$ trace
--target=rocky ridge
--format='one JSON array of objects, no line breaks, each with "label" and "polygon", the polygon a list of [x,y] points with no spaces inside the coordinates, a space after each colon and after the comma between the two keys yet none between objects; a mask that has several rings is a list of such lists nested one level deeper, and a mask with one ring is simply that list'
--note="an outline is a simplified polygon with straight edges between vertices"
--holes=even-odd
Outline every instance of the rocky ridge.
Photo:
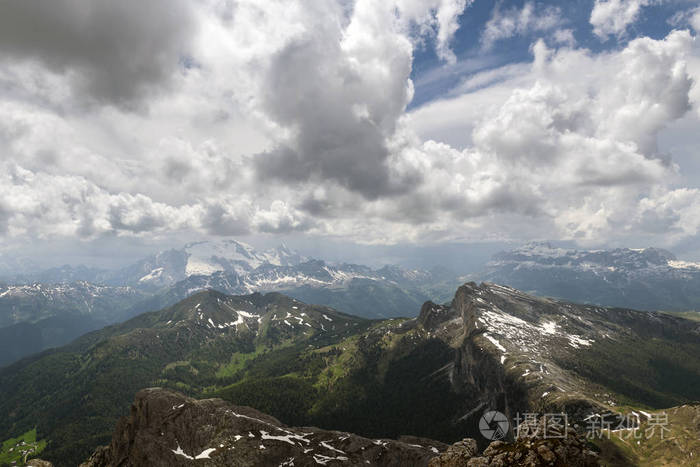
[{"label": "rocky ridge", "polygon": [[[483,396],[473,409],[477,411],[484,407],[497,407],[509,416],[511,407],[536,407],[554,409],[566,412],[581,420],[593,413],[610,411],[636,394],[633,382],[614,387],[625,392],[616,394],[606,384],[617,376],[625,377],[626,368],[620,367],[617,374],[597,381],[590,372],[600,371],[595,366],[600,361],[619,365],[618,354],[636,353],[636,358],[654,359],[654,350],[644,348],[639,340],[672,338],[680,344],[674,351],[690,350],[687,359],[699,362],[693,355],[700,347],[700,324],[660,313],[649,313],[576,304],[531,296],[512,288],[490,283],[467,283],[459,288],[450,307],[427,304],[417,320],[429,329],[430,334],[447,342],[456,348],[456,358],[449,371],[455,386],[477,386]],[[656,403],[660,405],[684,402],[681,398]],[[692,370],[687,372],[686,377],[698,379],[698,375]],[[629,366],[637,366],[637,360],[629,360]],[[496,401],[501,393],[505,399]]]},{"label": "rocky ridge", "polygon": [[451,467],[528,466],[533,467],[548,466],[587,467],[599,465],[597,456],[572,429],[564,439],[532,438],[511,443],[494,441],[481,453],[474,439],[465,439],[450,446],[433,440],[411,437],[399,439],[369,439],[346,432],[323,430],[311,427],[288,427],[275,418],[248,407],[235,406],[218,399],[195,400],[170,390],[152,388],[139,391],[128,415],[119,421],[110,444],[100,448],[80,467],[105,467],[119,465],[124,467],[153,466],[265,466],[272,465],[289,466],[346,465]]},{"label": "rocky ridge", "polygon": [[310,427],[288,427],[275,418],[248,407],[235,406],[218,399],[196,400],[165,389],[152,388],[141,391],[137,394],[129,416],[121,419],[116,428],[110,445],[99,449],[80,467],[135,466],[165,467],[195,465],[201,466],[340,465],[375,465],[379,466],[426,465],[430,459],[445,449],[445,445],[432,440],[412,439],[408,442],[384,439],[370,439],[344,432],[323,430]]}]

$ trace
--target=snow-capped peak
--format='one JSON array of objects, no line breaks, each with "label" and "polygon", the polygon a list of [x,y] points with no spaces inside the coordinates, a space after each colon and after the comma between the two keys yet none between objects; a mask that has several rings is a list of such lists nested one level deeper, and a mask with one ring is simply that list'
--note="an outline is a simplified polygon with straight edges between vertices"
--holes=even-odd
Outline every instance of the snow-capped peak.
[{"label": "snow-capped peak", "polygon": [[278,266],[299,264],[305,259],[297,253],[289,250],[284,245],[270,250],[260,252],[250,245],[236,240],[222,240],[218,241],[207,241],[191,243],[184,247],[184,251],[187,255],[187,261],[185,270],[186,276],[199,275],[209,275],[221,271],[234,271],[240,275],[253,270],[264,264],[269,264]]}]

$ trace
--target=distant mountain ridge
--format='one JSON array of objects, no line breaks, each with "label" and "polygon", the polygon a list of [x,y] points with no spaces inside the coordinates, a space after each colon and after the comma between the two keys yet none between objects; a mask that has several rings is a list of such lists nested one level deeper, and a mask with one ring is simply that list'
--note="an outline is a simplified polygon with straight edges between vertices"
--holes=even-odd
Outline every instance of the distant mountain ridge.
[{"label": "distant mountain ridge", "polygon": [[147,295],[140,291],[131,287],[120,287],[100,285],[83,281],[48,284],[35,283],[23,285],[0,285],[0,367],[10,363],[22,357],[48,348],[62,345],[85,333],[133,316],[132,309],[144,300]]},{"label": "distant mountain ridge", "polygon": [[116,301],[123,301],[127,304],[133,304],[143,297],[142,293],[130,287],[123,286],[119,287],[99,285],[83,281],[49,284],[36,283],[25,285],[0,285],[0,327],[23,322],[35,322],[53,316],[63,311],[85,315],[95,316],[109,322],[109,314],[115,314],[114,305]]},{"label": "distant mountain ridge", "polygon": [[193,293],[210,289],[229,294],[247,294],[255,292],[282,292],[303,301],[328,305],[344,312],[367,318],[384,318],[402,316],[417,310],[424,301],[431,299],[440,301],[447,299],[449,290],[454,287],[457,280],[448,273],[408,270],[395,266],[386,266],[378,270],[365,266],[353,264],[330,265],[320,260],[309,260],[292,266],[278,266],[266,263],[247,273],[217,271],[209,275],[192,275],[170,286],[161,289],[138,306],[142,309],[157,309],[173,304]]},{"label": "distant mountain ridge", "polygon": [[[332,265],[320,260],[309,259],[283,246],[259,252],[249,245],[232,239],[213,242],[195,242],[178,249],[162,251],[124,268],[113,271],[67,266],[18,277],[18,284],[0,286],[0,338],[0,366],[49,347],[64,344],[81,334],[131,317],[143,312],[167,307],[198,291],[209,289],[236,295],[258,292],[282,291],[300,300],[332,306],[341,311],[370,318],[384,318],[414,312],[426,299],[444,301],[457,283],[455,275],[445,271],[408,270],[397,266],[387,266],[376,270],[366,266],[353,264]],[[51,279],[49,283],[26,281],[39,278]]]},{"label": "distant mountain ridge", "polygon": [[82,281],[115,286],[150,287],[160,287],[172,284],[193,275],[210,275],[216,272],[235,272],[242,275],[264,264],[279,266],[292,266],[308,260],[283,245],[260,252],[246,243],[230,239],[223,240],[191,242],[178,249],[164,250],[144,258],[131,265],[114,270],[68,265],[46,269],[41,269],[28,260],[0,258],[0,281],[13,284],[22,285],[37,283],[62,283]]},{"label": "distant mountain ridge", "polygon": [[680,261],[670,252],[656,248],[633,249],[623,248],[608,250],[583,250],[556,248],[547,243],[532,243],[522,247],[495,255],[480,278],[488,281],[505,284],[538,295],[555,297],[585,303],[626,307],[644,310],[668,310],[673,311],[700,310],[700,263]]},{"label": "distant mountain ridge", "polygon": [[107,278],[107,282],[113,285],[117,284],[145,288],[158,288],[170,285],[192,276],[208,276],[219,272],[243,275],[250,272],[263,265],[280,266],[295,266],[307,259],[283,245],[264,251],[259,251],[245,243],[228,239],[213,242],[207,241],[189,243],[180,249],[173,249],[157,253],[142,260],[133,265],[115,272]]}]

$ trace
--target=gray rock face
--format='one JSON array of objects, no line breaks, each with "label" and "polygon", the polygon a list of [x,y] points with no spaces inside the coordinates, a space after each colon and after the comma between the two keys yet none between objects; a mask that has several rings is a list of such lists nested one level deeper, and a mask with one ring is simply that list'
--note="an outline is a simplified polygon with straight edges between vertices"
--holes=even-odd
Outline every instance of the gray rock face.
[{"label": "gray rock face", "polygon": [[170,390],[151,388],[139,392],[132,406],[130,415],[121,419],[116,428],[110,445],[99,449],[80,467],[135,466],[165,467],[195,465],[200,466],[337,465],[424,466],[445,448],[442,443],[424,440],[419,444],[389,440],[373,440],[347,433],[323,430],[308,427],[300,428],[287,427],[278,420],[248,407],[234,406],[219,399],[195,400]]},{"label": "gray rock face", "polygon": [[30,459],[32,460],[28,460],[26,466],[29,467],[53,467],[53,463],[44,460],[38,459]]},{"label": "gray rock face", "polygon": [[450,312],[450,308],[446,306],[436,304],[431,301],[427,301],[422,306],[418,317],[418,321],[424,328],[431,329],[435,329],[443,322],[451,318]]},{"label": "gray rock face", "polygon": [[[512,443],[507,443],[500,441],[493,441],[480,455],[478,450],[476,441],[472,439],[465,439],[450,446],[444,453],[430,460],[429,467],[500,467],[511,466],[534,467],[556,466],[577,467],[592,467],[600,465],[597,455],[588,449],[587,442],[573,430],[569,430],[563,438],[546,438],[542,436],[523,437]],[[536,426],[531,427],[533,433],[545,433],[543,422],[538,422]]]},{"label": "gray rock face", "polygon": [[452,445],[441,455],[432,459],[429,463],[429,467],[456,467],[465,466],[469,460],[477,456],[479,452],[476,440],[470,438],[467,438]]}]

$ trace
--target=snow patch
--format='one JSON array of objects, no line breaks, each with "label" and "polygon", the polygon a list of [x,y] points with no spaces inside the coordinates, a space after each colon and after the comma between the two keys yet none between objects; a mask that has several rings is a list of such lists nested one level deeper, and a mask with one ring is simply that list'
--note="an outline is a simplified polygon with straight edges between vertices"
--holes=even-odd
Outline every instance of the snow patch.
[{"label": "snow patch", "polygon": [[177,447],[177,449],[175,450],[170,450],[175,454],[184,457],[187,459],[194,460],[194,457],[187,455],[182,449],[178,442]]},{"label": "snow patch", "polygon": [[210,454],[216,450],[216,448],[207,448],[199,454],[198,455],[193,458],[195,459],[210,459]]},{"label": "snow patch", "polygon": [[298,435],[291,432],[283,436],[279,436],[271,435],[266,431],[260,431],[262,439],[267,439],[280,441],[288,443],[295,447],[297,445],[293,440],[304,442],[308,444],[310,441],[306,437],[310,435],[306,434],[305,436]]},{"label": "snow patch", "polygon": [[556,333],[557,325],[556,323],[552,321],[547,321],[549,322],[544,322],[540,327],[541,331],[546,334],[550,334],[551,335]]},{"label": "snow patch", "polygon": [[672,268],[677,269],[700,269],[700,263],[689,262],[685,261],[673,260],[669,260],[667,264]]},{"label": "snow patch", "polygon": [[176,450],[170,450],[175,454],[183,457],[190,460],[203,459],[210,459],[210,454],[216,450],[216,448],[208,448],[203,451],[199,454],[195,456],[190,456],[185,453],[180,446],[178,441]]},{"label": "snow patch", "polygon": [[155,280],[160,279],[164,271],[164,267],[160,267],[160,268],[153,269],[151,272],[145,275],[139,279],[139,282],[149,282]]},{"label": "snow patch", "polygon": [[322,465],[326,465],[331,461],[347,461],[348,459],[349,458],[343,456],[333,457],[326,456],[319,454],[314,454],[313,457],[316,463]]},{"label": "snow patch", "polygon": [[338,449],[337,449],[329,444],[325,441],[323,441],[319,444],[322,446],[327,449],[338,452],[338,453],[342,454],[346,454],[345,452]]},{"label": "snow patch", "polygon": [[591,346],[594,341],[595,340],[583,338],[582,336],[574,335],[568,335],[569,344],[571,347],[578,348],[581,346]]},{"label": "snow patch", "polygon": [[499,341],[487,333],[484,333],[484,337],[486,337],[496,348],[502,352],[506,352],[506,348],[501,345]]}]

